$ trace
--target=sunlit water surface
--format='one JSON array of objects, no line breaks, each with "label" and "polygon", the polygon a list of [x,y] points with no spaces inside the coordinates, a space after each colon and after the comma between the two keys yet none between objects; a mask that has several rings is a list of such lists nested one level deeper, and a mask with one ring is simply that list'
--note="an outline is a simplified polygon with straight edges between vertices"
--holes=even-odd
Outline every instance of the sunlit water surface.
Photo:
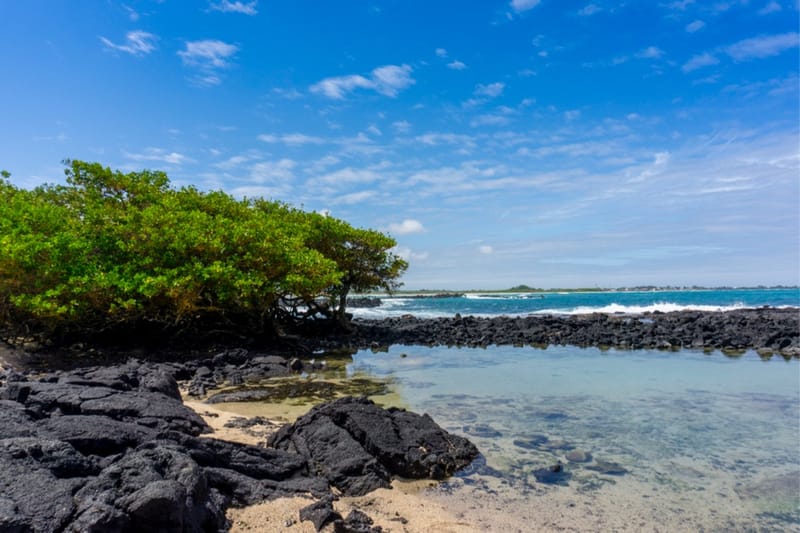
[{"label": "sunlit water surface", "polygon": [[[800,531],[800,366],[797,360],[761,360],[753,351],[736,358],[699,352],[607,351],[571,347],[466,349],[395,346],[385,352],[359,351],[347,367],[347,375],[385,379],[392,383],[394,401],[417,412],[429,413],[444,428],[472,439],[484,456],[467,470],[427,494],[488,530],[719,531]],[[537,478],[536,471],[562,463],[564,472],[549,483]]]}]

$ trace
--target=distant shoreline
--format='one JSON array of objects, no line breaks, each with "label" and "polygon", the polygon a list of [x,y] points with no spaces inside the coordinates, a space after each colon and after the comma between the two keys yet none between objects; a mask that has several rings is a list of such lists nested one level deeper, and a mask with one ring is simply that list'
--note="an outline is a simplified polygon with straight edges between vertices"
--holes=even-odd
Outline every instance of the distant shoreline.
[{"label": "distant shoreline", "polygon": [[779,286],[731,287],[726,286],[720,287],[687,287],[653,286],[610,288],[551,288],[547,289],[526,287],[516,287],[505,289],[470,289],[448,290],[443,289],[397,290],[391,293],[383,292],[372,292],[355,295],[366,297],[370,296],[383,297],[458,297],[467,294],[527,294],[588,293],[608,293],[627,292],[631,293],[654,292],[693,292],[716,291],[775,290],[800,290],[800,286]]}]

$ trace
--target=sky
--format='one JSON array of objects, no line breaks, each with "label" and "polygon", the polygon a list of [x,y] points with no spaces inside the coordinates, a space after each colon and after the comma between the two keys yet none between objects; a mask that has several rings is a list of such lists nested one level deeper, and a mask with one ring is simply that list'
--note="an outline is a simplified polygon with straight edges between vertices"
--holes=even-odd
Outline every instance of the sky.
[{"label": "sky", "polygon": [[648,285],[750,286],[800,283],[800,111],[799,0],[639,1],[500,0],[462,1],[377,0],[337,2],[270,0],[85,0],[0,1],[0,166],[20,188],[63,181],[64,158],[96,161],[119,170],[161,169],[175,185],[225,191],[239,198],[263,196],[391,234],[410,265],[402,280],[407,289],[500,289],[522,284],[540,288],[613,287]]}]

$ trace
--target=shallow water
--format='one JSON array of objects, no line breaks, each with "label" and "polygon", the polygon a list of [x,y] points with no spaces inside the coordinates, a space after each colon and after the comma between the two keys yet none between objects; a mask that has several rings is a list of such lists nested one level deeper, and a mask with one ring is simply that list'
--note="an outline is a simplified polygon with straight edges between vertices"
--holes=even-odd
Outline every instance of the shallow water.
[{"label": "shallow water", "polygon": [[[464,349],[396,346],[385,352],[359,351],[347,369],[350,374],[391,381],[399,403],[415,411],[428,413],[447,430],[468,436],[482,450],[483,460],[429,494],[465,516],[481,520],[486,530],[800,531],[800,366],[796,360],[761,360],[752,351],[737,359],[703,352],[607,351],[569,347]],[[548,480],[538,471],[562,463],[563,472]]]}]

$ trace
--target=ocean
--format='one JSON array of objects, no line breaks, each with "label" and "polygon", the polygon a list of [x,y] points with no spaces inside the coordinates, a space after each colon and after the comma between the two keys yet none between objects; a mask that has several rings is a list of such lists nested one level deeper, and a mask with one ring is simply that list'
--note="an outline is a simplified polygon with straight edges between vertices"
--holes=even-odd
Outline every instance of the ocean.
[{"label": "ocean", "polygon": [[800,307],[800,288],[782,289],[671,290],[665,291],[544,292],[540,293],[473,293],[452,297],[436,297],[380,296],[382,305],[372,308],[356,308],[351,310],[357,318],[379,318],[409,314],[422,318],[430,318],[451,316],[455,314],[481,316],[545,314],[622,313],[664,312],[686,310],[719,311],[767,306],[776,307]]},{"label": "ocean", "polygon": [[[731,358],[720,352],[597,349],[568,346],[460,348],[391,345],[386,351],[360,350],[346,367],[348,379],[383,380],[391,393],[374,397],[377,402],[427,413],[448,430],[467,437],[477,444],[483,455],[475,465],[445,483],[426,490],[426,495],[488,531],[800,531],[800,361],[775,357],[765,361],[752,351]],[[385,297],[379,307],[353,310],[358,318],[375,318],[411,314],[421,317],[548,314],[661,312],[684,310],[723,311],[764,306],[800,308],[799,289],[752,289],[738,290],[470,294],[460,297],[429,298]],[[540,479],[542,470],[559,465],[565,475],[552,484]]]}]

